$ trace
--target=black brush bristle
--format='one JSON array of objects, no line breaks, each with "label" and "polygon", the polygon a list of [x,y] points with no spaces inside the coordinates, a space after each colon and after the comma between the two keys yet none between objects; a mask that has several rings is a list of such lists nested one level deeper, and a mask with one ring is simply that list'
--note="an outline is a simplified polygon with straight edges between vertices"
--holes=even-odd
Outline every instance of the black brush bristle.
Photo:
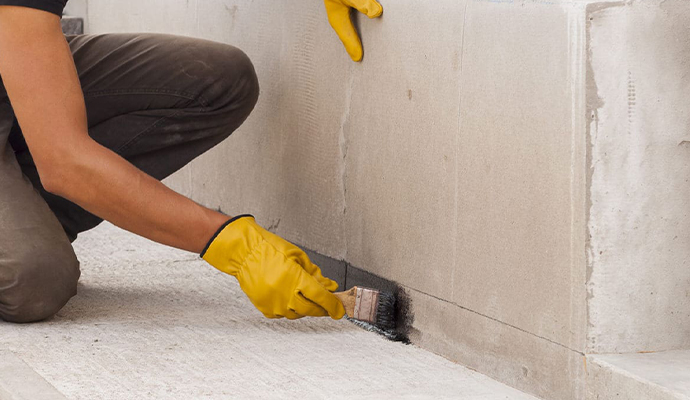
[{"label": "black brush bristle", "polygon": [[385,331],[394,331],[396,328],[396,299],[394,294],[386,292],[380,292],[379,294],[375,326]]}]

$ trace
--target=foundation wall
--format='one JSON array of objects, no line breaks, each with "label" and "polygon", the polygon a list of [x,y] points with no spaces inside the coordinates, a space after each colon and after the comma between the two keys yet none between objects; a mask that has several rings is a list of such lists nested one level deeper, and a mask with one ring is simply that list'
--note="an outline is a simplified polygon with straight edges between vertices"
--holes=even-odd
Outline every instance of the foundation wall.
[{"label": "foundation wall", "polygon": [[[633,34],[657,51],[679,29],[674,18],[662,20],[667,10],[688,9],[681,1],[631,3],[568,1],[503,1],[457,0],[384,2],[384,16],[377,20],[357,19],[366,51],[363,63],[352,63],[329,26],[321,1],[188,0],[90,1],[78,7],[85,13],[87,33],[118,32],[166,32],[225,42],[242,48],[254,61],[262,89],[259,103],[247,122],[226,141],[164,181],[174,189],[207,206],[230,214],[251,213],[266,227],[300,245],[402,285],[412,298],[413,342],[530,393],[549,399],[584,398],[585,352],[685,345],[666,317],[655,315],[658,296],[629,301],[634,287],[647,289],[654,275],[666,281],[653,288],[686,299],[664,308],[687,317],[690,307],[677,276],[687,280],[688,241],[687,184],[688,173],[686,117],[662,118],[660,100],[677,111],[687,87],[672,84],[682,73],[683,57],[656,60],[632,73],[624,68],[649,55],[626,39],[636,25],[668,24],[657,35]],[[628,77],[636,81],[636,128],[617,130],[628,122]],[[674,62],[675,76],[654,80],[651,67]],[[674,199],[672,209],[653,206],[653,200]],[[640,10],[648,6],[660,20],[645,18]],[[639,231],[620,215],[636,215]],[[661,236],[645,241],[647,226]],[[661,326],[665,333],[651,334],[651,323]],[[632,186],[639,188],[638,197],[625,197]],[[614,58],[622,46],[630,58]],[[626,23],[607,13],[621,12]],[[655,185],[657,192],[640,188],[645,184]],[[676,47],[687,54],[687,40]]]},{"label": "foundation wall", "polygon": [[590,279],[588,283],[589,313],[588,353],[607,353],[646,352],[690,348],[690,181],[690,2],[676,1],[641,1],[622,6],[589,5],[589,52],[588,111],[591,121],[589,131],[591,185],[588,229],[591,237],[588,249]]}]

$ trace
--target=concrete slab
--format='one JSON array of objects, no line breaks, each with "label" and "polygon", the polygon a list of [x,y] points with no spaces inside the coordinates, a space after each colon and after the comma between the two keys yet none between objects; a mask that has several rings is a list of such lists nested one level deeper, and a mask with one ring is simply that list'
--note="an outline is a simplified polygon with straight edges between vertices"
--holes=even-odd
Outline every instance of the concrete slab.
[{"label": "concrete slab", "polygon": [[[362,22],[362,34],[366,39],[365,63],[353,70],[350,91],[352,97],[346,130],[348,147],[346,165],[346,224],[348,261],[354,265],[373,273],[443,298],[450,298],[453,288],[454,220],[456,163],[455,138],[458,133],[460,61],[466,1],[436,2],[432,8],[425,2],[406,0],[386,4],[383,19]],[[414,27],[425,26],[426,33],[422,34]]]},{"label": "concrete slab", "polygon": [[65,400],[66,398],[49,383],[13,353],[5,350],[0,350],[0,400]]},{"label": "concrete slab", "polygon": [[316,399],[386,398],[471,399],[535,399],[530,396],[412,345],[393,343],[344,321],[334,321],[327,319],[267,320],[249,303],[233,278],[215,270],[194,254],[162,246],[124,231],[106,222],[95,229],[81,235],[74,244],[81,262],[83,273],[78,295],[54,318],[45,322],[28,325],[0,324],[0,347],[17,355],[69,399],[195,398],[224,399],[303,398]]},{"label": "concrete slab", "polygon": [[585,176],[578,160],[584,153],[584,142],[576,139],[580,134],[574,127],[574,121],[584,117],[573,110],[578,96],[583,96],[584,88],[577,85],[578,47],[583,33],[584,15],[580,7],[552,2],[514,2],[473,1],[467,8],[462,68],[460,128],[457,137],[456,248],[452,298],[444,298],[469,309],[582,352],[584,347],[586,302],[584,298],[585,266],[580,257],[585,241],[584,232],[577,225],[585,222],[577,215],[585,211],[577,196],[584,194]]},{"label": "concrete slab", "polygon": [[652,353],[587,355],[588,369],[587,373],[588,399],[613,398],[642,398],[652,400],[690,400],[690,351],[683,350]]},{"label": "concrete slab", "polygon": [[589,139],[591,143],[591,206],[588,227],[591,238],[588,249],[590,268],[588,287],[589,297],[589,314],[588,353],[625,353],[690,348],[690,297],[687,292],[690,281],[690,149],[690,114],[688,62],[690,51],[690,3],[682,0],[625,2],[614,5],[588,7],[589,35],[588,111],[591,121]]},{"label": "concrete slab", "polygon": [[412,342],[476,370],[480,370],[491,377],[511,386],[545,399],[554,400],[584,399],[585,358],[583,354],[552,341],[457,305],[413,290],[407,290],[414,317],[410,338]]}]

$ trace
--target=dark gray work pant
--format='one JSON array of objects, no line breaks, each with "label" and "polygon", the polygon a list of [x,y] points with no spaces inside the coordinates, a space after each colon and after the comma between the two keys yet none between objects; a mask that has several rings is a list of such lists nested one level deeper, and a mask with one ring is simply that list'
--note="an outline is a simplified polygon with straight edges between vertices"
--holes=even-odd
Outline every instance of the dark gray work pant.
[{"label": "dark gray work pant", "polygon": [[[85,98],[89,135],[100,144],[112,150],[146,173],[160,180],[176,171],[226,138],[245,121],[257,101],[259,90],[254,66],[243,52],[229,45],[207,40],[162,33],[109,33],[109,34],[65,35],[71,49]],[[0,319],[15,322],[33,322],[52,316],[75,294],[80,273],[78,260],[71,245],[79,233],[97,226],[103,220],[69,201],[45,191],[2,83],[0,87]],[[60,132],[55,132],[53,140],[61,140]]]}]

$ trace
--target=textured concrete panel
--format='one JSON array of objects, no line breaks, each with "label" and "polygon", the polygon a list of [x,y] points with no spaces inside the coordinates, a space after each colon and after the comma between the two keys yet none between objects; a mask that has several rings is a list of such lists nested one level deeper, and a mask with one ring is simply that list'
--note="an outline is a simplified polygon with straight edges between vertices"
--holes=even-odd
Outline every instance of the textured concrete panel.
[{"label": "textured concrete panel", "polygon": [[589,103],[591,110],[591,205],[589,227],[591,238],[589,249],[591,276],[588,284],[590,327],[588,342],[589,351],[596,353],[655,351],[690,347],[690,298],[687,293],[690,282],[690,108],[690,81],[688,57],[690,53],[690,3],[683,1],[641,1],[607,8],[590,7],[589,22],[590,80]]},{"label": "textured concrete panel", "polygon": [[413,330],[410,338],[415,344],[488,375],[511,386],[549,400],[567,400],[584,398],[585,359],[583,354],[549,340],[448,302],[414,291],[409,291],[414,317]]},{"label": "textured concrete panel", "polygon": [[[362,25],[366,43],[365,65],[354,70],[351,88],[352,99],[346,126],[346,187],[347,259],[356,266],[442,298],[450,298],[453,288],[454,253],[455,163],[456,152],[454,146],[458,132],[460,64],[465,1],[442,2],[433,7],[424,2],[407,0],[386,4],[384,19]],[[424,34],[409,27],[413,20],[415,26],[425,26]]]},{"label": "textured concrete panel", "polygon": [[456,259],[452,300],[462,306],[562,344],[582,349],[584,333],[584,264],[575,261],[571,246],[584,246],[584,238],[574,224],[573,213],[581,213],[576,196],[584,194],[584,174],[573,170],[585,144],[572,140],[581,132],[573,132],[573,118],[584,118],[572,113],[574,97],[582,93],[583,88],[573,88],[571,73],[580,60],[573,57],[579,33],[571,31],[570,16],[583,16],[579,8],[550,4],[506,4],[476,1],[467,8],[462,68],[461,99],[461,128],[457,136],[458,158]]}]

